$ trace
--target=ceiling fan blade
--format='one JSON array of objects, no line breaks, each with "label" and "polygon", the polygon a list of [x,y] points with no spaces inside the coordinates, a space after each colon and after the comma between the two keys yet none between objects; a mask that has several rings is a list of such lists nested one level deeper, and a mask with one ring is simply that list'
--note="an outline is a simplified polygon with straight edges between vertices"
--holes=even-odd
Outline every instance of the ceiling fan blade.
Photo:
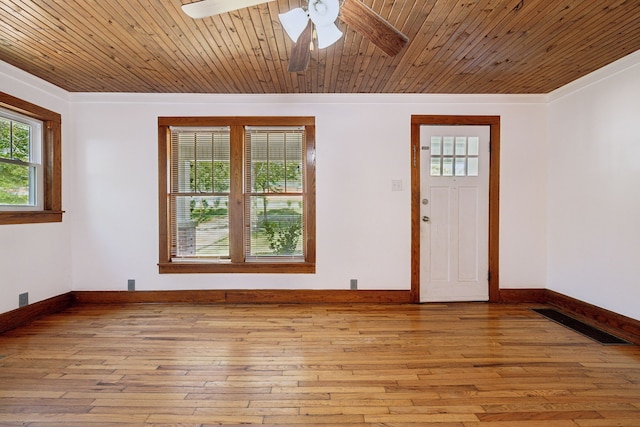
[{"label": "ceiling fan blade", "polygon": [[378,14],[359,0],[345,0],[340,10],[340,18],[343,22],[357,31],[390,56],[393,56],[399,53],[409,41],[407,37]]},{"label": "ceiling fan blade", "polygon": [[310,60],[310,46],[312,38],[312,24],[310,20],[307,25],[307,26],[298,38],[297,42],[293,44],[288,70],[290,72],[300,72],[306,70],[307,67]]},{"label": "ceiling fan blade", "polygon": [[293,42],[296,42],[301,33],[308,27],[309,18],[306,11],[301,8],[296,8],[278,15],[281,24],[287,35],[291,38]]},{"label": "ceiling fan blade", "polygon": [[269,2],[274,0],[204,0],[182,5],[182,8],[185,13],[192,18],[197,19],[202,18],[256,5]]},{"label": "ceiling fan blade", "polygon": [[317,41],[317,46],[319,49],[323,49],[333,44],[343,36],[343,34],[336,25],[332,23],[332,24],[325,26],[319,27],[321,26],[315,26]]}]

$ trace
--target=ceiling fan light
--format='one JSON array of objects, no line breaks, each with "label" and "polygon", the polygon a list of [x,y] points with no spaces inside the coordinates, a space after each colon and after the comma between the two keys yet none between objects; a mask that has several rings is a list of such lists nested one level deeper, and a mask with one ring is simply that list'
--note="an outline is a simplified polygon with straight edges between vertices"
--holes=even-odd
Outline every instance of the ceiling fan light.
[{"label": "ceiling fan light", "polygon": [[187,4],[181,6],[184,13],[192,18],[197,19],[232,11],[238,9],[257,5],[274,0],[203,0]]},{"label": "ceiling fan light", "polygon": [[343,34],[334,23],[329,25],[321,26],[316,26],[316,30],[318,46],[319,49],[322,49],[332,45],[342,37]]},{"label": "ceiling fan light", "polygon": [[278,15],[283,28],[292,41],[296,43],[299,37],[308,25],[309,17],[306,11],[301,8],[296,8]]},{"label": "ceiling fan light", "polygon": [[316,26],[325,26],[334,23],[339,14],[339,0],[309,0],[308,9],[308,13],[310,18]]}]

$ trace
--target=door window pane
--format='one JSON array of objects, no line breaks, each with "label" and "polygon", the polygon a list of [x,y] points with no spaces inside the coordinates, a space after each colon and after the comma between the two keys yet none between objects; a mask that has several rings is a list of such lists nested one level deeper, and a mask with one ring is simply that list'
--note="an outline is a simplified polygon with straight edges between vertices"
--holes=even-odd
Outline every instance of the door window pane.
[{"label": "door window pane", "polygon": [[458,156],[462,156],[466,155],[467,147],[467,138],[465,137],[456,137],[455,140],[455,155]]},{"label": "door window pane", "polygon": [[440,156],[441,154],[442,137],[438,136],[432,136],[431,139],[431,151],[432,155]]},{"label": "door window pane", "polygon": [[452,137],[444,137],[443,140],[443,155],[448,156],[453,155],[454,153],[454,138]]},{"label": "door window pane", "polygon": [[479,137],[469,137],[468,140],[468,155],[471,156],[478,156],[479,154]]},{"label": "door window pane", "polygon": [[431,157],[431,165],[430,172],[431,176],[440,176],[442,175],[441,166],[441,158],[439,157]]},{"label": "door window pane", "polygon": [[475,157],[473,158],[469,158],[468,161],[468,170],[467,175],[470,176],[478,176],[478,159],[479,158]]},{"label": "door window pane", "polygon": [[466,169],[465,164],[466,162],[464,157],[460,158],[455,158],[455,176],[466,176]]},{"label": "door window pane", "polygon": [[442,175],[445,176],[453,176],[453,158],[443,158],[443,166]]},{"label": "door window pane", "polygon": [[430,176],[478,176],[479,160],[479,137],[451,136],[431,136],[430,169]]}]

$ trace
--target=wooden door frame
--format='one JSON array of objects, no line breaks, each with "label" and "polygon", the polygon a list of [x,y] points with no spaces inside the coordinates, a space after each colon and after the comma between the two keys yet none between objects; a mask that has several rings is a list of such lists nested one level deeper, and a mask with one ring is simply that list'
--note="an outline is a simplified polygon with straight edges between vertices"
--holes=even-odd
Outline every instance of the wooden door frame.
[{"label": "wooden door frame", "polygon": [[489,197],[488,262],[489,270],[488,274],[489,302],[500,302],[499,279],[499,193],[500,171],[500,116],[472,116],[450,115],[412,115],[411,120],[411,287],[410,298],[413,303],[420,303],[420,144],[420,126],[425,125],[486,125],[490,126],[490,146]]}]

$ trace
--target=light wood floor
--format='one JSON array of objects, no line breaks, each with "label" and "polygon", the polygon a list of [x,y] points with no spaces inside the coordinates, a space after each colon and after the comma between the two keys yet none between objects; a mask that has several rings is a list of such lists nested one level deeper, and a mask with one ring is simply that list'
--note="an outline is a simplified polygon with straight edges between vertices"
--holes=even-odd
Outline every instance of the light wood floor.
[{"label": "light wood floor", "polygon": [[603,346],[546,319],[522,306],[475,304],[430,305],[167,305],[77,306],[0,336],[0,426],[108,426],[177,425],[406,426],[425,425],[452,426],[640,426],[640,346]]}]

